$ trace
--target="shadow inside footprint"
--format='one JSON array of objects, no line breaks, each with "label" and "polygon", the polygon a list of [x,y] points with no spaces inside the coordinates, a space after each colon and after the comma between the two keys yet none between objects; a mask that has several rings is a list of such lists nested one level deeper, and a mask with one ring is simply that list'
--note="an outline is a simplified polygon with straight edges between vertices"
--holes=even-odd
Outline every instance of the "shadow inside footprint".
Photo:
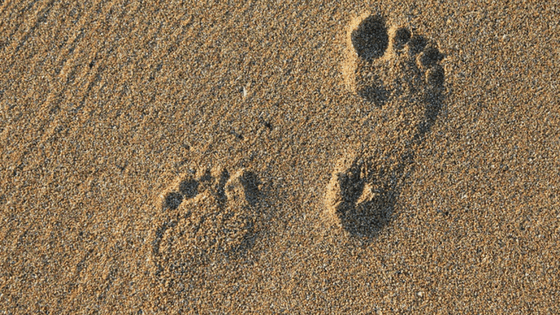
[{"label": "shadow inside footprint", "polygon": [[350,81],[354,91],[361,97],[379,107],[392,123],[386,128],[387,139],[380,139],[378,148],[374,148],[369,152],[385,152],[380,155],[376,153],[371,156],[361,152],[359,157],[352,157],[340,161],[327,189],[326,204],[329,217],[350,234],[355,236],[372,237],[378,234],[380,230],[392,220],[395,206],[399,198],[405,178],[413,169],[414,152],[431,130],[439,115],[444,103],[444,94],[445,72],[440,64],[444,56],[433,42],[420,35],[414,34],[404,27],[393,27],[388,31],[383,18],[376,16],[368,16],[358,24],[351,24],[356,28],[351,31],[351,45],[358,59],[350,58],[353,71],[347,72],[354,76]]},{"label": "shadow inside footprint", "polygon": [[176,192],[171,192],[165,196],[165,199],[163,204],[163,208],[166,209],[170,209],[174,210],[177,209],[182,202],[183,200],[183,194]]},{"label": "shadow inside footprint", "polygon": [[[424,117],[417,126],[417,130],[414,136],[413,141],[414,143],[418,143],[422,142],[426,134],[429,133],[432,127],[435,123],[438,117],[443,106],[443,102],[444,96],[438,92],[434,92],[436,93],[426,95]],[[441,79],[441,85],[443,85],[443,76]]]},{"label": "shadow inside footprint", "polygon": [[367,65],[376,59],[380,58],[386,53],[389,43],[388,31],[385,24],[385,20],[380,16],[369,16],[360,22],[350,33],[350,40],[354,51],[358,57],[357,64],[353,66],[356,67],[358,71],[352,75],[357,77],[353,80],[358,83],[356,87],[356,93],[363,98],[379,106],[385,103],[389,96],[388,92],[379,76],[367,69]]},{"label": "shadow inside footprint", "polygon": [[196,180],[192,179],[188,179],[180,183],[179,188],[179,192],[187,199],[194,198],[198,193],[198,188],[199,184]]},{"label": "shadow inside footprint", "polygon": [[205,266],[209,263],[242,258],[246,252],[252,248],[260,231],[262,213],[258,207],[261,196],[258,176],[253,172],[242,169],[232,175],[225,169],[212,170],[203,170],[198,178],[192,175],[181,175],[162,195],[162,207],[151,243],[155,272],[157,277],[167,274],[188,274],[197,270],[198,266]]},{"label": "shadow inside footprint", "polygon": [[346,64],[349,85],[356,94],[378,107],[382,107],[402,93],[403,90],[414,91],[422,91],[427,89],[442,90],[444,82],[444,71],[439,63],[444,57],[435,45],[422,35],[414,34],[408,29],[404,27],[395,27],[388,29],[382,16],[372,15],[362,19],[359,23],[354,22],[351,26],[350,32],[349,51],[353,51]]},{"label": "shadow inside footprint", "polygon": [[383,83],[379,78],[372,75],[369,79],[369,84],[361,86],[356,91],[359,96],[378,107],[382,107],[387,101],[389,97],[389,92],[386,88]]},{"label": "shadow inside footprint", "polygon": [[259,191],[258,186],[261,184],[256,174],[249,171],[244,173],[242,177],[240,178],[241,182],[244,187],[245,191],[245,198],[248,203],[252,206],[256,204],[259,198]]},{"label": "shadow inside footprint", "polygon": [[411,155],[401,157],[401,162],[393,168],[384,168],[371,159],[366,161],[354,159],[349,166],[348,161],[344,160],[339,165],[338,170],[334,173],[328,188],[326,197],[327,209],[330,213],[330,217],[335,219],[343,229],[353,236],[372,238],[378,234],[393,218],[394,208],[399,196],[403,177],[412,160]]},{"label": "shadow inside footprint", "polygon": [[343,228],[353,235],[360,236],[372,237],[378,234],[384,226],[388,224],[392,217],[397,197],[394,191],[388,190],[382,190],[375,193],[370,200],[364,201],[356,205],[354,209],[346,213],[345,217],[341,221]]},{"label": "shadow inside footprint", "polygon": [[351,36],[352,43],[359,57],[367,60],[369,59],[382,57],[386,50],[389,42],[388,35],[384,19],[380,16],[369,16],[360,23],[356,29],[352,31]]}]

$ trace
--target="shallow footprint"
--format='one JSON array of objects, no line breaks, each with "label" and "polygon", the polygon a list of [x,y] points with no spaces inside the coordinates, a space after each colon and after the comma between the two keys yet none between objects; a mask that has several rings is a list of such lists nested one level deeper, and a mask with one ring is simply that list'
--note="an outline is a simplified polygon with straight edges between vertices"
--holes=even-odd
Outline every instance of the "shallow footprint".
[{"label": "shallow footprint", "polygon": [[326,219],[353,235],[370,237],[376,235],[392,218],[395,205],[398,199],[404,178],[411,171],[414,157],[414,152],[436,120],[443,103],[444,79],[444,71],[440,63],[444,57],[440,52],[435,43],[400,26],[387,27],[383,17],[368,15],[355,20],[350,24],[347,40],[348,47],[343,68],[346,82],[351,91],[378,107],[381,127],[377,130],[378,140],[373,146],[367,147],[361,152],[349,155],[339,161],[328,185],[325,197],[326,211]]},{"label": "shallow footprint", "polygon": [[256,209],[259,196],[258,180],[254,173],[244,170],[240,170],[232,176],[226,171],[213,172],[205,171],[197,178],[191,175],[181,175],[161,197],[161,211],[157,226],[153,233],[152,246],[152,260],[154,264],[156,276],[162,279],[171,278],[189,274],[212,263],[239,258],[251,247],[255,236],[255,226],[259,218]]}]

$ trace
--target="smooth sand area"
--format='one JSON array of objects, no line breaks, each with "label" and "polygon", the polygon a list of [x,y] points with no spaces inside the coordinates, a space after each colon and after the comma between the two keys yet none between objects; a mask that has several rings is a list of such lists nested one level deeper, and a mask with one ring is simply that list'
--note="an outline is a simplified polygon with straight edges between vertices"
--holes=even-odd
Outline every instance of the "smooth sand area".
[{"label": "smooth sand area", "polygon": [[363,314],[551,314],[560,313],[560,85],[560,6],[554,1],[293,1],[186,1],[120,0],[102,1],[0,0],[0,314],[143,314],[208,313]]}]

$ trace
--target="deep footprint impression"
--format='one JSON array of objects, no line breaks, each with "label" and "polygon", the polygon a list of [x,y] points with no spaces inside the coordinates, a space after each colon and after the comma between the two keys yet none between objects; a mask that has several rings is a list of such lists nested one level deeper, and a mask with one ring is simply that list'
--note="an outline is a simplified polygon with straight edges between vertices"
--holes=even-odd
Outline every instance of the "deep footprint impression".
[{"label": "deep footprint impression", "polygon": [[225,170],[213,172],[205,171],[197,178],[192,175],[181,175],[161,197],[161,211],[159,221],[153,235],[152,246],[153,261],[156,269],[155,274],[164,278],[172,276],[188,275],[191,271],[197,268],[206,266],[210,263],[228,259],[235,259],[242,256],[246,250],[250,248],[254,240],[257,215],[255,209],[259,196],[258,180],[254,173],[244,170],[240,170],[232,176]]},{"label": "deep footprint impression", "polygon": [[368,15],[353,21],[350,26],[347,38],[348,47],[343,67],[344,78],[349,89],[379,109],[379,136],[374,145],[347,156],[339,161],[328,185],[325,200],[327,218],[352,235],[370,237],[374,236],[391,220],[405,177],[411,172],[415,151],[436,120],[442,106],[444,86],[444,71],[440,63],[444,57],[435,43],[400,26],[388,28],[382,16]]}]

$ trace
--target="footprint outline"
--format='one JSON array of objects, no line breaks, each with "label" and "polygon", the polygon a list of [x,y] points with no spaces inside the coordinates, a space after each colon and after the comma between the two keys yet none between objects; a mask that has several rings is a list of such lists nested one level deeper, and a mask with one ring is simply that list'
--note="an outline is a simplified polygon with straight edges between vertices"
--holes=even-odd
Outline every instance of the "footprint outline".
[{"label": "footprint outline", "polygon": [[151,253],[155,276],[161,276],[167,273],[185,273],[191,268],[206,265],[212,261],[241,258],[253,245],[257,234],[256,227],[259,214],[257,210],[260,199],[260,182],[255,173],[242,169],[230,176],[226,169],[216,171],[205,170],[197,177],[192,174],[181,174],[160,197],[160,215],[151,236]]},{"label": "footprint outline", "polygon": [[[398,120],[397,128],[391,131],[395,137],[392,141],[399,142],[391,153],[381,152],[383,148],[367,148],[348,154],[338,161],[327,187],[325,196],[326,216],[334,225],[342,228],[352,236],[371,238],[375,236],[394,219],[394,210],[405,181],[414,170],[414,153],[436,121],[444,102],[445,76],[441,61],[445,58],[434,41],[415,33],[400,25],[387,27],[386,20],[381,16],[367,13],[351,21],[347,35],[347,49],[343,66],[344,79],[349,90],[377,108],[385,115],[391,115]],[[377,44],[367,43],[378,40]]]}]

